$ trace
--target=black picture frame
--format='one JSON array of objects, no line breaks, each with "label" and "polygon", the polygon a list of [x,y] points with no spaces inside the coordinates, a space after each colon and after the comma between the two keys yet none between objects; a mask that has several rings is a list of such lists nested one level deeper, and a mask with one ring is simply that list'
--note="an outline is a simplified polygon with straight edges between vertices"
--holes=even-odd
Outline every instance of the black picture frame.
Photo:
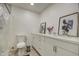
[{"label": "black picture frame", "polygon": [[46,22],[42,22],[40,25],[40,33],[45,34],[46,34]]}]

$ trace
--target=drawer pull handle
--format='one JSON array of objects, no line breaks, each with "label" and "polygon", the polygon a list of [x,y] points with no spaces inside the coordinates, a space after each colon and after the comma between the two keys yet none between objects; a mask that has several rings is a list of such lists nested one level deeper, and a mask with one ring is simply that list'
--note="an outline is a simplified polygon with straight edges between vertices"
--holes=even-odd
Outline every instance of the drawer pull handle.
[{"label": "drawer pull handle", "polygon": [[53,50],[56,54],[57,50],[57,47],[55,46],[54,45]]}]

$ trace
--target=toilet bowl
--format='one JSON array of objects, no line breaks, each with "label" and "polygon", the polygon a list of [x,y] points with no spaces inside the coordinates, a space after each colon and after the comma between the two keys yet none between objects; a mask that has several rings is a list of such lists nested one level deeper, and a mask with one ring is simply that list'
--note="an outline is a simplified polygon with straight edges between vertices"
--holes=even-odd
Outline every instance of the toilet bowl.
[{"label": "toilet bowl", "polygon": [[22,48],[26,47],[26,46],[25,42],[20,42],[17,44],[17,48]]},{"label": "toilet bowl", "polygon": [[16,35],[17,43],[18,55],[19,56],[23,56],[25,54],[26,48],[26,36],[24,35]]}]

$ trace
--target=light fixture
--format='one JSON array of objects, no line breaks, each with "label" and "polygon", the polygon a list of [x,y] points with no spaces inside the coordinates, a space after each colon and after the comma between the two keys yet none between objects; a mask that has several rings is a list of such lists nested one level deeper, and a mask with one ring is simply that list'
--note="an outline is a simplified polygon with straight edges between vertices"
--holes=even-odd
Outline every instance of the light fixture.
[{"label": "light fixture", "polygon": [[34,5],[34,3],[30,3],[30,5]]}]

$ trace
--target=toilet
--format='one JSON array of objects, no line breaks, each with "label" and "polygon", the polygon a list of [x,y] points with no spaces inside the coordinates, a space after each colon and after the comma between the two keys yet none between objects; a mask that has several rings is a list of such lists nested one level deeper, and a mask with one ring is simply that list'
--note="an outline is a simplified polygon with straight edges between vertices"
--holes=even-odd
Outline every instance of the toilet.
[{"label": "toilet", "polygon": [[16,35],[17,45],[16,43],[18,51],[18,56],[22,56],[25,55],[26,49],[26,35],[21,34],[17,34],[19,35]]}]

